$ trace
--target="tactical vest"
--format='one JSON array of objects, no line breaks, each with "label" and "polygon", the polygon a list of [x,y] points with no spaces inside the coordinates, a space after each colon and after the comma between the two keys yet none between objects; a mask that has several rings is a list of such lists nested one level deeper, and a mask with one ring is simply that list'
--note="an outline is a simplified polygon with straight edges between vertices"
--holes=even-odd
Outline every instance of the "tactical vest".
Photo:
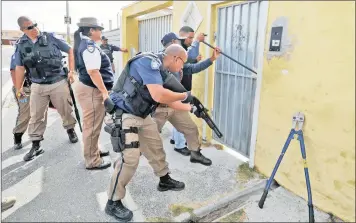
[{"label": "tactical vest", "polygon": [[88,39],[82,39],[79,45],[77,53],[75,59],[76,57],[76,61],[75,63],[78,70],[79,76],[79,80],[84,84],[91,87],[96,88],[98,87],[93,83],[93,82],[90,76],[87,71],[83,58],[83,53],[87,48],[89,44],[93,45],[97,50],[99,50],[101,58],[101,66],[99,70],[100,73],[105,86],[107,90],[111,90],[114,83],[114,75],[109,58],[108,57],[103,51],[103,50],[96,45],[92,40]]},{"label": "tactical vest", "polygon": [[100,47],[103,51],[109,58],[112,63],[113,59],[113,52],[111,47],[108,43],[106,46],[102,45],[100,45]]},{"label": "tactical vest", "polygon": [[31,40],[27,38],[21,38],[18,44],[18,49],[23,59],[23,64],[29,71],[32,82],[40,84],[51,84],[63,79],[63,74],[62,55],[60,51],[48,33],[44,32],[38,37],[38,41],[34,44],[30,42]]}]

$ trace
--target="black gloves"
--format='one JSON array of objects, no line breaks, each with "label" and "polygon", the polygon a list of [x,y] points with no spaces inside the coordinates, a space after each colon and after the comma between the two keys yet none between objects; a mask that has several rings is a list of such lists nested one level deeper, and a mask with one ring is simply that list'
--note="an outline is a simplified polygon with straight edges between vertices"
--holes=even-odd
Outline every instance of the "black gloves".
[{"label": "black gloves", "polygon": [[116,106],[113,101],[112,101],[110,97],[108,97],[104,102],[104,106],[107,113],[112,114],[115,112]]}]

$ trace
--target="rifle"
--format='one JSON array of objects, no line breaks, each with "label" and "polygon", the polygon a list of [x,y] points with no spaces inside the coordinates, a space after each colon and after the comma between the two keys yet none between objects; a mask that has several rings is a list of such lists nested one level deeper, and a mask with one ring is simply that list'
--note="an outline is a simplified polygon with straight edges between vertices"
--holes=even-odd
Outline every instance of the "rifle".
[{"label": "rifle", "polygon": [[221,137],[222,139],[223,135],[218,128],[211,118],[207,112],[208,111],[203,105],[197,98],[195,98],[193,104],[195,105],[197,109],[195,113],[197,112],[200,118],[201,117],[215,133],[220,139]]},{"label": "rifle", "polygon": [[[223,135],[220,131],[207,112],[208,111],[203,105],[197,98],[195,98],[193,104],[196,108],[198,110],[193,113],[199,112],[197,117],[198,117],[202,118],[215,133],[220,139]],[[184,87],[172,73],[166,73],[164,79],[164,83],[163,87],[164,87],[173,91],[176,92],[182,93],[183,92],[187,92],[187,91]]]},{"label": "rifle", "polygon": [[[77,107],[76,102],[72,88],[69,80],[67,80],[68,85],[70,93],[70,97],[71,96],[74,107],[75,115],[79,125],[80,130],[82,133],[82,128],[80,122],[80,117],[79,112]],[[63,67],[64,72],[68,75],[68,69],[65,67]]]}]

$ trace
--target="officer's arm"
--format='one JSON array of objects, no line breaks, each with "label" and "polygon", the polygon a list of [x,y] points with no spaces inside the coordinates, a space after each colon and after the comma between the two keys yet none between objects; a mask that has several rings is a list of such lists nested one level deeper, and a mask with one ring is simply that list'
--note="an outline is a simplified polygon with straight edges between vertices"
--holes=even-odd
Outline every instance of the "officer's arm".
[{"label": "officer's arm", "polygon": [[163,88],[163,82],[162,77],[160,71],[159,64],[153,60],[146,58],[142,58],[142,60],[138,60],[133,62],[130,66],[131,66],[131,70],[135,70],[139,74],[142,79],[143,83],[147,87],[150,94],[153,100],[159,103],[163,103],[165,104],[177,101],[185,100],[187,96],[187,93],[177,93],[167,89]]},{"label": "officer's arm", "polygon": [[15,63],[15,55],[12,55],[11,60],[10,67],[10,71],[13,84],[14,87],[16,82],[15,71],[16,66]]},{"label": "officer's arm", "polygon": [[177,93],[167,89],[163,88],[163,86],[158,84],[146,84],[147,87],[153,100],[159,103],[168,104],[177,101],[182,101],[187,98],[187,93]]},{"label": "officer's arm", "polygon": [[14,59],[16,67],[15,70],[15,87],[18,92],[21,88],[22,88],[24,80],[25,68],[20,54],[18,50],[17,49],[14,55],[15,57]]},{"label": "officer's arm", "polygon": [[210,58],[195,64],[185,63],[183,69],[183,75],[190,75],[201,72],[202,71],[206,69],[213,64],[213,62],[211,62],[215,60],[215,59]]},{"label": "officer's arm", "polygon": [[74,55],[72,47],[65,41],[62,37],[55,34],[52,34],[52,36],[54,40],[57,44],[60,50],[67,53],[68,55],[68,66],[70,71],[74,71],[75,70],[74,65]]},{"label": "officer's arm", "polygon": [[199,41],[194,41],[190,47],[189,47],[187,52],[188,56],[188,60],[196,60],[196,59],[199,55]]},{"label": "officer's arm", "polygon": [[121,51],[121,48],[114,45],[111,45],[113,51]]},{"label": "officer's arm", "polygon": [[83,53],[83,60],[87,71],[91,79],[95,85],[103,95],[104,96],[108,95],[108,92],[104,84],[101,73],[100,74],[99,70],[101,66],[101,58],[99,50],[95,47],[93,52],[90,52],[87,48]]}]

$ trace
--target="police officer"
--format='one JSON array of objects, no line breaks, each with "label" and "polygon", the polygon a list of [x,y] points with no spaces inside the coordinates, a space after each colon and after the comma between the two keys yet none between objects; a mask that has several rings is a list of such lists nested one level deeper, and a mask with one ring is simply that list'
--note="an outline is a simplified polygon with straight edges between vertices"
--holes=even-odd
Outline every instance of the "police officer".
[{"label": "police officer", "polygon": [[99,25],[98,20],[92,17],[83,17],[78,24],[79,28],[74,35],[75,40],[74,42],[75,64],[79,74],[79,83],[76,89],[76,97],[82,109],[83,115],[83,135],[84,155],[86,168],[90,170],[95,169],[103,169],[111,166],[111,162],[103,159],[102,156],[110,155],[108,152],[104,153],[99,150],[99,138],[105,115],[105,110],[103,102],[108,96],[108,91],[110,91],[114,82],[114,74],[111,67],[110,59],[95,42],[100,40],[101,34],[103,27]]},{"label": "police officer", "polygon": [[[205,37],[203,33],[199,34],[193,42],[195,34],[194,30],[188,26],[183,26],[179,31],[179,35],[185,38],[181,42],[183,48],[187,50],[188,54],[188,63],[195,64],[201,60],[201,56],[199,52],[199,48],[200,42],[204,41]],[[173,138],[170,142],[175,145],[175,151],[181,154],[186,156],[190,155],[190,152],[186,146],[186,140],[183,133],[178,132],[176,128],[173,128],[172,135]],[[192,75],[184,75],[181,81],[182,84],[189,92],[192,88]]]},{"label": "police officer", "polygon": [[[156,125],[149,114],[153,113],[159,102],[174,106],[179,106],[186,111],[190,111],[192,107],[190,104],[181,104],[192,102],[195,97],[185,90],[176,78],[166,78],[167,70],[171,72],[179,72],[182,68],[184,63],[187,59],[186,51],[179,45],[174,44],[166,49],[165,54],[160,60],[155,54],[147,53],[141,53],[129,60],[110,94],[110,98],[115,104],[117,108],[116,112],[122,111],[122,128],[121,133],[125,136],[120,149],[122,152],[122,160],[116,163],[114,172],[112,176],[108,191],[108,201],[105,209],[106,213],[121,221],[129,221],[133,216],[132,212],[124,206],[121,201],[125,195],[125,187],[129,182],[133,176],[137,168],[140,157],[140,151],[147,158],[155,173],[160,179],[158,186],[158,191],[176,190],[176,191],[184,189],[184,183],[172,179],[169,175],[168,165],[160,136]],[[175,87],[182,87],[185,93],[176,93],[168,89],[175,89]],[[170,81],[176,81],[171,84]]]},{"label": "police officer", "polygon": [[[185,111],[178,106],[173,108],[165,104],[160,104],[152,116],[157,125],[160,132],[167,119],[178,131],[183,133],[187,140],[189,151],[185,146],[185,150],[176,148],[174,150],[184,155],[189,156],[190,154],[190,161],[194,163],[200,163],[208,166],[212,164],[211,160],[203,156],[200,149],[201,145],[199,141],[199,132],[197,126],[191,118],[189,112]],[[182,71],[183,77],[186,75],[191,75],[199,72],[211,66],[220,54],[218,47],[213,53],[212,57],[196,64],[185,63]],[[174,33],[168,33],[163,37],[161,41],[162,45],[166,48],[173,43],[182,39]],[[175,75],[178,80],[180,80],[179,73]],[[186,149],[190,153],[184,153]]]},{"label": "police officer", "polygon": [[128,52],[129,51],[125,48],[121,48],[111,44],[108,44],[108,39],[104,36],[102,36],[102,44],[100,46],[104,53],[106,53],[109,58],[112,65],[113,72],[115,73],[115,66],[113,62],[114,58],[113,57],[113,52],[116,51]]},{"label": "police officer", "polygon": [[[18,24],[24,35],[19,39],[18,46],[15,53],[16,75],[16,79],[15,84],[17,97],[22,100],[25,95],[22,84],[23,85],[25,69],[29,70],[32,83],[31,88],[30,113],[31,118],[29,124],[28,131],[32,146],[31,150],[25,155],[24,160],[29,162],[33,157],[45,152],[40,147],[40,141],[43,140],[43,135],[46,127],[45,116],[50,100],[61,116],[63,121],[63,126],[67,131],[70,140],[73,144],[79,140],[74,130],[76,121],[72,114],[72,101],[70,96],[67,78],[70,82],[74,81],[73,72],[74,74],[74,61],[73,52],[71,48],[68,44],[53,33],[40,32],[36,25],[28,17],[22,16],[18,18]],[[64,72],[62,62],[62,57],[61,50],[69,54],[69,65],[70,71],[68,75]]]}]

